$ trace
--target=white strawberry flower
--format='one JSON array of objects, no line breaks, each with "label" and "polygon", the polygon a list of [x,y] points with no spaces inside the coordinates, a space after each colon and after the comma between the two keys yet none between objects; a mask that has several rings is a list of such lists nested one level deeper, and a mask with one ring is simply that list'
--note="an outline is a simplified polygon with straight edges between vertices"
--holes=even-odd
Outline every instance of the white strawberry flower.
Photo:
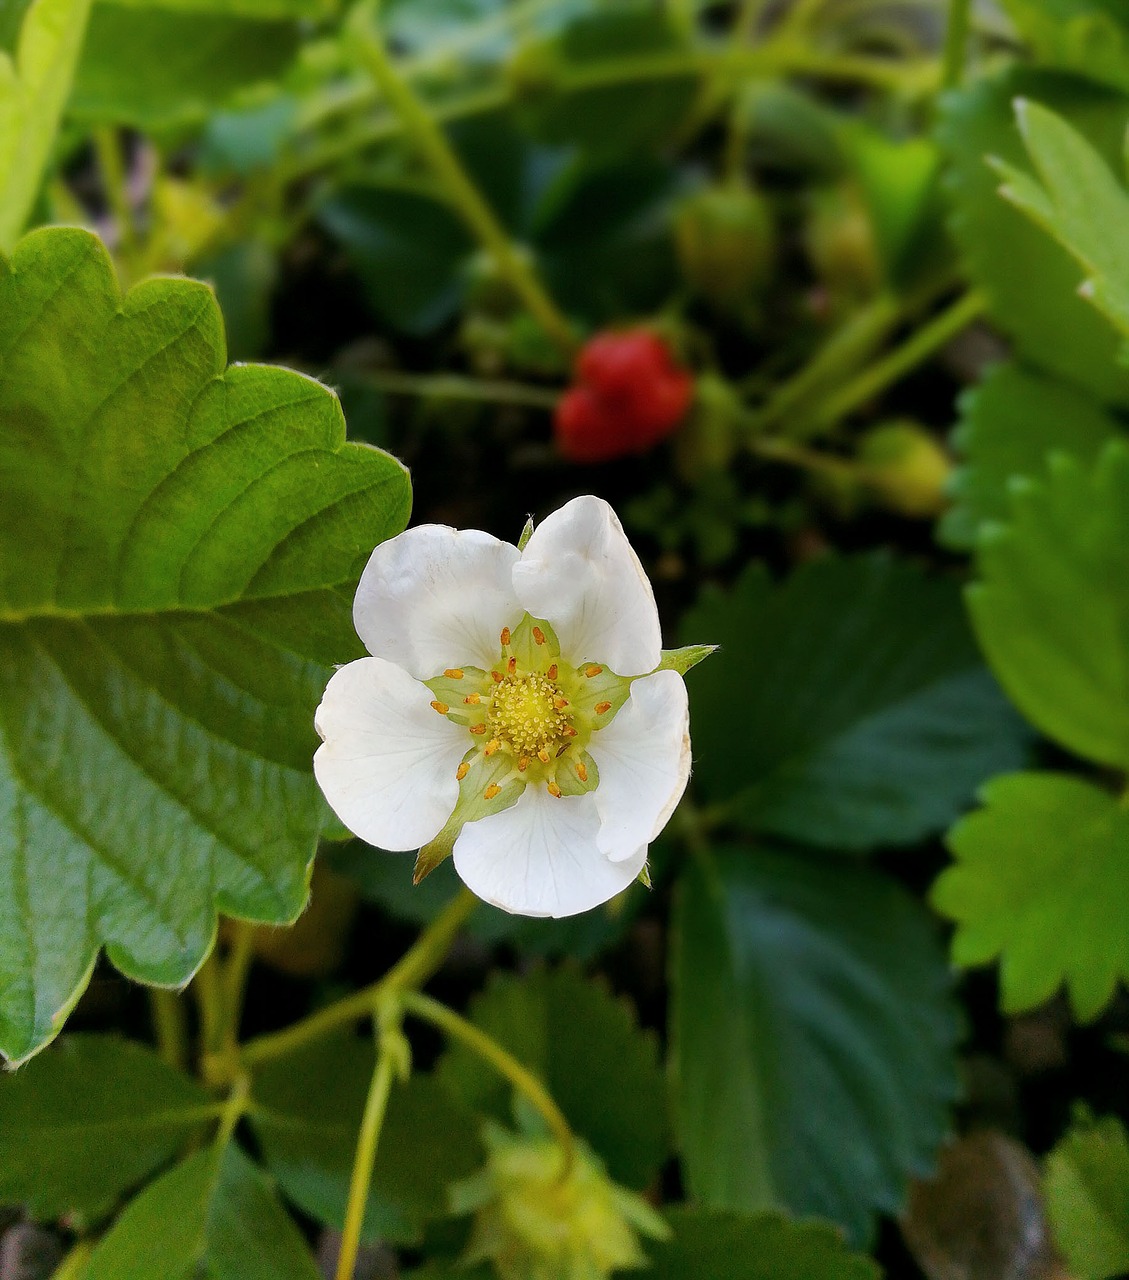
[{"label": "white strawberry flower", "polygon": [[482,532],[425,524],[377,546],[362,575],[354,603],[354,624],[370,655],[338,669],[327,686],[314,723],[323,741],[314,758],[315,775],[332,809],[353,833],[384,850],[418,850],[417,881],[452,852],[457,873],[476,895],[510,913],[561,918],[594,908],[645,875],[648,846],[662,830],[684,792],[690,768],[687,695],[682,673],[710,651],[706,645],[664,654],[652,588],[611,507],[589,495],[572,500],[514,546]]}]

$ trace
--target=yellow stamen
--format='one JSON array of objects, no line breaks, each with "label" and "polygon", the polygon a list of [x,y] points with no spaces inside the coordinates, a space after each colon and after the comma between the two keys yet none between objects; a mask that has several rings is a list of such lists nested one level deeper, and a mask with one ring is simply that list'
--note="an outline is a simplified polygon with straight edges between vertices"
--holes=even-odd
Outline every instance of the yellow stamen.
[{"label": "yellow stamen", "polygon": [[547,789],[550,794],[556,798],[560,798],[562,794],[561,790],[555,781],[549,781],[547,784]]},{"label": "yellow stamen", "polygon": [[471,705],[476,705],[480,703],[481,699],[480,695],[476,692],[464,697],[464,704]]},{"label": "yellow stamen", "polygon": [[562,728],[561,732],[570,737],[578,736],[578,732],[572,725],[567,725]]},{"label": "yellow stamen", "polygon": [[483,735],[486,731],[486,727],[485,723],[470,726],[470,733],[478,735]]},{"label": "yellow stamen", "polygon": [[594,709],[597,715],[603,715],[611,709],[612,704],[608,701],[597,703]]},{"label": "yellow stamen", "polygon": [[528,756],[523,756],[519,759],[517,767],[519,772],[525,772],[527,769],[529,764],[529,760]]},{"label": "yellow stamen", "polygon": [[502,788],[498,784],[492,783],[484,790],[483,795],[486,800],[491,800],[501,793]]},{"label": "yellow stamen", "polygon": [[558,677],[558,665],[554,662],[548,670],[546,674],[548,679],[551,681],[555,681]]},{"label": "yellow stamen", "polygon": [[449,706],[446,704],[438,700],[433,700],[430,705],[435,711],[441,715],[446,715],[449,711]]},{"label": "yellow stamen", "polygon": [[484,750],[484,754],[487,758],[493,756],[501,748],[501,741],[494,737],[486,746]]},{"label": "yellow stamen", "polygon": [[557,710],[562,710],[569,705],[568,699],[562,696],[557,696],[553,701]]},{"label": "yellow stamen", "polygon": [[585,667],[584,672],[585,676],[590,678],[598,675],[602,673],[603,669],[600,665],[591,664]]},{"label": "yellow stamen", "polygon": [[502,674],[496,671],[491,671],[492,680],[496,683],[501,683],[504,678]]},{"label": "yellow stamen", "polygon": [[466,762],[462,762],[458,767],[456,773],[457,781],[461,782],[466,776],[469,771],[469,764]]},{"label": "yellow stamen", "polygon": [[444,672],[444,677],[452,679],[460,679],[464,678],[464,673],[462,669],[446,669]]},{"label": "yellow stamen", "polygon": [[543,630],[538,627],[534,626],[532,630],[533,639],[538,646],[542,645],[547,641]]},{"label": "yellow stamen", "polygon": [[511,641],[511,632],[509,627],[504,627],[501,632],[500,637],[501,643],[503,647],[508,646]]},{"label": "yellow stamen", "polygon": [[581,761],[576,764],[576,773],[581,782],[587,782],[588,778],[588,773],[585,764]]},{"label": "yellow stamen", "polygon": [[552,757],[547,749],[543,747],[538,752],[538,758],[545,764],[549,764]]},{"label": "yellow stamen", "polygon": [[507,667],[508,674],[512,675],[515,674],[517,664],[516,657],[511,656],[508,660]]}]

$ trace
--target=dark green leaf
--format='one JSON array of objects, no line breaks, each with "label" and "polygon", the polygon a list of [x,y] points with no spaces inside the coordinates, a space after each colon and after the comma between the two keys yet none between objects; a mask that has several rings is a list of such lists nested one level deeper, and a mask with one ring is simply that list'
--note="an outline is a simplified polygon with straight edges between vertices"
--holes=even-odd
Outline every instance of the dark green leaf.
[{"label": "dark green leaf", "polygon": [[986,162],[990,155],[1025,170],[1030,166],[1013,116],[1013,98],[1030,97],[1063,114],[1112,166],[1119,163],[1129,103],[1128,98],[1069,77],[1027,70],[1015,70],[991,79],[978,81],[946,98],[939,138],[950,162],[949,189],[953,205],[952,229],[973,280],[987,292],[992,320],[1013,339],[1020,357],[1080,387],[1104,402],[1129,402],[1129,371],[1116,363],[1120,337],[1111,324],[1076,294],[1083,274],[1070,255],[998,194],[999,179]]},{"label": "dark green leaf", "polygon": [[208,288],[185,280],[157,279],[119,297],[103,246],[82,230],[47,229],[28,236],[0,272],[0,490],[0,877],[8,888],[0,903],[0,1050],[19,1060],[57,1034],[103,943],[114,963],[138,980],[177,986],[189,978],[213,944],[217,909],[268,923],[292,920],[302,908],[322,807],[309,765],[316,741],[311,718],[333,663],[356,655],[349,600],[370,548],[405,525],[410,492],[402,466],[374,449],[345,443],[340,407],[329,390],[288,370],[226,365],[218,309]]},{"label": "dark green leaf", "polygon": [[938,525],[938,539],[948,546],[968,551],[975,545],[977,531],[985,522],[1006,518],[1010,509],[1008,494],[1011,479],[1043,475],[1050,453],[1067,452],[1088,465],[1096,458],[1103,445],[1119,432],[1115,418],[1086,393],[1062,381],[1005,362],[991,369],[979,386],[965,393],[960,400],[960,420],[952,441],[964,459],[950,489],[955,500]]},{"label": "dark green leaf", "polygon": [[691,1196],[705,1207],[754,1211],[780,1207],[833,1219],[858,1243],[868,1238],[874,1211],[895,1212],[901,1207],[909,1178],[928,1172],[949,1123],[949,1108],[958,1091],[954,1050],[959,1026],[946,964],[926,913],[901,888],[868,870],[841,863],[806,861],[758,850],[725,851],[689,869],[682,884],[675,920],[672,1031],[676,1111],[684,1173]]},{"label": "dark green leaf", "polygon": [[68,110],[70,115],[84,122],[125,124],[148,130],[161,130],[199,123],[213,109],[229,100],[238,90],[275,79],[292,60],[298,48],[299,30],[294,22],[260,22],[226,13],[211,14],[139,9],[103,2],[95,6]]},{"label": "dark green leaf", "polygon": [[205,1090],[139,1045],[109,1036],[71,1036],[20,1072],[0,1080],[0,1203],[23,1206],[36,1218],[49,1219],[72,1214],[89,1221],[112,1207],[116,1199],[170,1159],[188,1138],[219,1113]]},{"label": "dark green leaf", "polygon": [[1047,1157],[1045,1190],[1047,1205],[1056,1238],[1077,1280],[1108,1280],[1129,1271],[1129,1137],[1122,1122],[1113,1116],[1076,1124]]},{"label": "dark green leaf", "polygon": [[[335,1037],[272,1062],[255,1073],[253,1123],[266,1164],[289,1199],[319,1221],[341,1228],[359,1127],[374,1063],[372,1044],[353,1037]],[[474,1121],[431,1076],[416,1073],[406,1083],[392,1088],[365,1214],[364,1237],[370,1240],[417,1241],[423,1221],[447,1212],[447,1185],[471,1174],[483,1159]]]},{"label": "dark green leaf", "polygon": [[319,1280],[320,1274],[296,1226],[281,1207],[263,1173],[233,1144],[220,1151],[213,1147],[201,1150],[152,1184],[132,1202],[94,1251],[82,1280],[179,1280],[303,1280]]},{"label": "dark green leaf", "polygon": [[461,303],[466,283],[460,272],[473,246],[469,236],[455,213],[430,196],[406,190],[359,186],[346,189],[322,206],[318,217],[329,232],[343,244],[360,278],[371,306],[382,319],[407,333],[427,333],[451,318]]},{"label": "dark green leaf", "polygon": [[1108,1002],[1119,978],[1129,978],[1129,944],[1123,924],[1129,911],[1129,814],[1113,796],[1084,780],[1064,775],[1030,772],[995,778],[982,789],[983,807],[959,821],[947,838],[957,862],[939,878],[932,894],[935,906],[959,925],[952,945],[955,962],[969,967],[1000,957],[1003,1007],[1011,1012],[1042,1004],[1065,982],[1078,1015],[1086,1021],[1097,1016]]},{"label": "dark green leaf", "polygon": [[[553,971],[541,970],[524,979],[502,974],[471,1005],[471,1019],[539,1075],[575,1130],[587,1140],[605,1164],[613,1180],[634,1188],[647,1187],[668,1152],[665,1091],[653,1036],[638,1029],[630,1008],[599,985],[566,968]],[[492,1069],[461,1045],[452,1045],[440,1061],[437,1074],[468,1107],[508,1117],[510,1090]]]},{"label": "dark green leaf", "polygon": [[751,569],[731,591],[706,593],[684,621],[682,636],[717,643],[720,650],[689,679],[697,784],[711,801],[733,801],[739,821],[753,828],[838,849],[858,850],[916,840],[948,825],[984,778],[1022,763],[1023,731],[977,655],[954,582],[928,579],[909,566],[879,555],[810,564],[774,590],[761,570]]},{"label": "dark green leaf", "polygon": [[1010,523],[990,526],[981,533],[977,558],[980,580],[968,590],[969,605],[980,642],[996,674],[1021,711],[1043,732],[1078,754],[1103,764],[1129,766],[1129,447],[1120,441],[1109,443],[1091,468],[1064,454],[1053,456],[1045,479],[1013,481]]},{"label": "dark green leaf", "polygon": [[1002,0],[1022,36],[1032,45],[1040,62],[1067,70],[1129,92],[1129,25],[1123,0]]},{"label": "dark green leaf", "polygon": [[878,1280],[881,1271],[873,1261],[848,1251],[839,1232],[829,1225],[795,1222],[770,1214],[747,1215],[678,1206],[665,1214],[675,1236],[669,1243],[648,1247],[653,1261],[647,1280]]}]

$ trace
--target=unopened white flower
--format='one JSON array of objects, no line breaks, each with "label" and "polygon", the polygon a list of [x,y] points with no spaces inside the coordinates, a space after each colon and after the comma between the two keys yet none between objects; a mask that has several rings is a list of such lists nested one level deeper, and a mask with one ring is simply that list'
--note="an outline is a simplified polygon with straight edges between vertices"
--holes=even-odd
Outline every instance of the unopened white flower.
[{"label": "unopened white flower", "polygon": [[621,892],[645,871],[648,845],[661,832],[685,789],[690,767],[687,693],[681,673],[708,652],[707,646],[664,655],[652,589],[612,509],[600,499],[581,496],[545,520],[519,549],[482,532],[429,525],[410,530],[375,548],[361,579],[353,606],[356,630],[371,655],[338,669],[329,683],[314,722],[323,741],[313,760],[317,781],[342,822],[365,841],[387,850],[420,850],[417,879],[453,852],[457,873],[477,896],[511,913],[561,917],[588,910]]}]

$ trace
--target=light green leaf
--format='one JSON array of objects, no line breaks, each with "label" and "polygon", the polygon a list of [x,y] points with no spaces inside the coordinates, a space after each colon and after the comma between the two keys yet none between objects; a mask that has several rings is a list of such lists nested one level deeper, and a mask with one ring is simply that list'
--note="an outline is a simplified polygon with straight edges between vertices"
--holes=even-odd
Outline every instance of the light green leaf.
[{"label": "light green leaf", "polygon": [[23,1070],[0,1080],[0,1203],[24,1206],[31,1215],[44,1220],[70,1215],[89,1221],[109,1210],[121,1194],[135,1186],[174,1156],[187,1139],[218,1114],[217,1106],[198,1084],[168,1066],[145,1047],[110,1036],[71,1036]]},{"label": "light green leaf", "polygon": [[207,1148],[194,1155],[152,1184],[132,1202],[94,1251],[83,1280],[153,1280],[158,1273],[162,1280],[195,1280],[204,1275],[210,1280],[319,1280],[320,1274],[296,1226],[281,1207],[263,1173],[233,1144],[223,1149]]},{"label": "light green leaf", "polygon": [[1000,195],[998,178],[986,161],[993,157],[1023,171],[1030,165],[1014,120],[1012,101],[1017,97],[1032,98],[1059,112],[1093,144],[1109,164],[1119,163],[1129,105],[1129,98],[1069,76],[1019,68],[973,83],[944,97],[938,139],[949,161],[948,188],[952,203],[951,228],[972,280],[987,296],[992,320],[1013,339],[1019,358],[1078,386],[1104,403],[1129,403],[1129,372],[1117,362],[1122,337],[1107,319],[1077,295],[1083,273],[1071,256]]},{"label": "light green leaf", "polygon": [[982,790],[983,807],[960,820],[946,838],[957,862],[943,873],[933,889],[933,904],[958,925],[952,948],[955,962],[965,967],[1001,958],[1002,1005],[1010,1012],[1031,1008],[1051,997],[1064,982],[1080,1019],[1093,1020],[1107,1004],[1119,978],[1129,978],[1129,943],[1124,926],[1129,910],[1129,814],[1113,796],[1082,779],[1050,773],[1029,772],[992,779]]},{"label": "light green leaf", "polygon": [[729,802],[737,819],[748,827],[840,850],[862,851],[883,844],[909,843],[947,826],[986,776],[1022,764],[1024,730],[984,668],[967,626],[955,583],[926,578],[915,569],[880,555],[811,563],[774,590],[760,570],[753,568],[729,592],[708,591],[683,622],[682,635],[717,642],[720,650],[689,680],[696,783],[710,801]]},{"label": "light green leaf", "polygon": [[1042,180],[1042,186],[1025,173],[1002,161],[996,167],[1006,181],[1000,192],[1050,234],[1085,267],[1088,275],[1079,291],[1124,333],[1129,333],[1129,196],[1095,148],[1060,116],[1035,102],[1018,99],[1015,112],[1026,146]]},{"label": "light green leaf", "polygon": [[341,0],[99,0],[100,6],[135,10],[180,12],[201,15],[219,14],[262,21],[276,19],[303,19],[318,20],[333,16],[341,8]]},{"label": "light green leaf", "polygon": [[0,48],[0,252],[9,251],[22,230],[37,196],[81,51],[92,0],[34,0],[25,13],[14,58]]},{"label": "light green leaf", "polygon": [[1047,1157],[1045,1185],[1046,1202],[1057,1243],[1065,1254],[1072,1274],[1079,1280],[1109,1280],[1129,1270],[1129,1137],[1120,1119],[1112,1116],[1076,1124]]},{"label": "light green leaf", "polygon": [[1002,0],[1020,33],[1033,48],[1041,63],[1061,68],[1129,92],[1129,32],[1123,0]]},{"label": "light green leaf", "polygon": [[1042,731],[1075,753],[1104,764],[1129,766],[1129,447],[1120,441],[1109,443],[1090,469],[1067,455],[1054,455],[1045,479],[1013,481],[1010,523],[990,526],[981,532],[977,560],[980,580],[968,589],[969,605],[979,640],[991,666],[1020,710]]},{"label": "light green leaf", "polygon": [[309,765],[316,741],[311,718],[333,664],[358,653],[349,610],[356,579],[372,546],[405,526],[410,491],[402,466],[376,449],[344,443],[344,421],[332,392],[295,372],[250,365],[225,369],[221,322],[211,291],[191,281],[157,278],[119,297],[104,248],[86,231],[47,228],[25,238],[0,273],[0,727],[0,982],[0,1052],[20,1060],[56,1035],[104,943],[114,964],[138,980],[175,986],[188,980],[213,943],[217,911],[280,924],[301,912],[322,808]]},{"label": "light green leaf", "polygon": [[156,9],[150,11],[100,2],[95,6],[67,114],[82,123],[110,123],[133,126],[151,132],[197,124],[243,89],[276,79],[291,61],[299,48],[299,27],[292,21],[258,22],[226,11],[207,14]]},{"label": "light green leaf", "polygon": [[[317,1220],[340,1229],[343,1222],[359,1126],[374,1065],[372,1041],[337,1036],[265,1065],[255,1074],[252,1122],[268,1168],[289,1200]],[[365,1214],[363,1236],[370,1241],[418,1242],[424,1221],[447,1213],[447,1186],[471,1174],[483,1161],[475,1120],[430,1075],[414,1073],[407,1083],[393,1087],[381,1136]]]},{"label": "light green leaf", "polygon": [[685,1183],[692,1198],[704,1207],[752,1212],[780,1208],[836,1220],[857,1244],[868,1239],[875,1211],[898,1212],[910,1177],[928,1173],[949,1124],[949,1108],[958,1091],[955,1057],[958,1023],[947,966],[926,913],[897,885],[865,869],[840,862],[809,861],[759,850],[725,850],[690,868],[682,881],[675,917],[671,1032],[675,1104]]},{"label": "light green leaf", "polygon": [[873,1261],[848,1251],[839,1232],[830,1225],[793,1221],[771,1214],[747,1215],[677,1206],[665,1214],[675,1236],[666,1244],[648,1246],[652,1261],[647,1280],[879,1280],[881,1271]]},{"label": "light green leaf", "polygon": [[960,397],[960,419],[952,440],[965,461],[956,473],[950,490],[955,501],[939,522],[938,539],[946,546],[964,550],[974,547],[978,529],[989,521],[1007,518],[1010,508],[1008,493],[1010,479],[1042,475],[1051,452],[1066,452],[1089,465],[1107,442],[1121,431],[1115,418],[1092,397],[1069,384],[1008,362],[993,366],[980,384]]},{"label": "light green leaf", "polygon": [[[596,982],[586,980],[570,968],[540,970],[525,978],[500,974],[471,1005],[470,1018],[539,1076],[578,1134],[584,1137],[603,1161],[613,1181],[638,1189],[648,1186],[669,1151],[664,1085],[654,1037],[638,1028],[631,1009]],[[448,1048],[437,1068],[438,1077],[470,1108],[509,1119],[511,1090],[493,1069],[460,1044]]]}]

